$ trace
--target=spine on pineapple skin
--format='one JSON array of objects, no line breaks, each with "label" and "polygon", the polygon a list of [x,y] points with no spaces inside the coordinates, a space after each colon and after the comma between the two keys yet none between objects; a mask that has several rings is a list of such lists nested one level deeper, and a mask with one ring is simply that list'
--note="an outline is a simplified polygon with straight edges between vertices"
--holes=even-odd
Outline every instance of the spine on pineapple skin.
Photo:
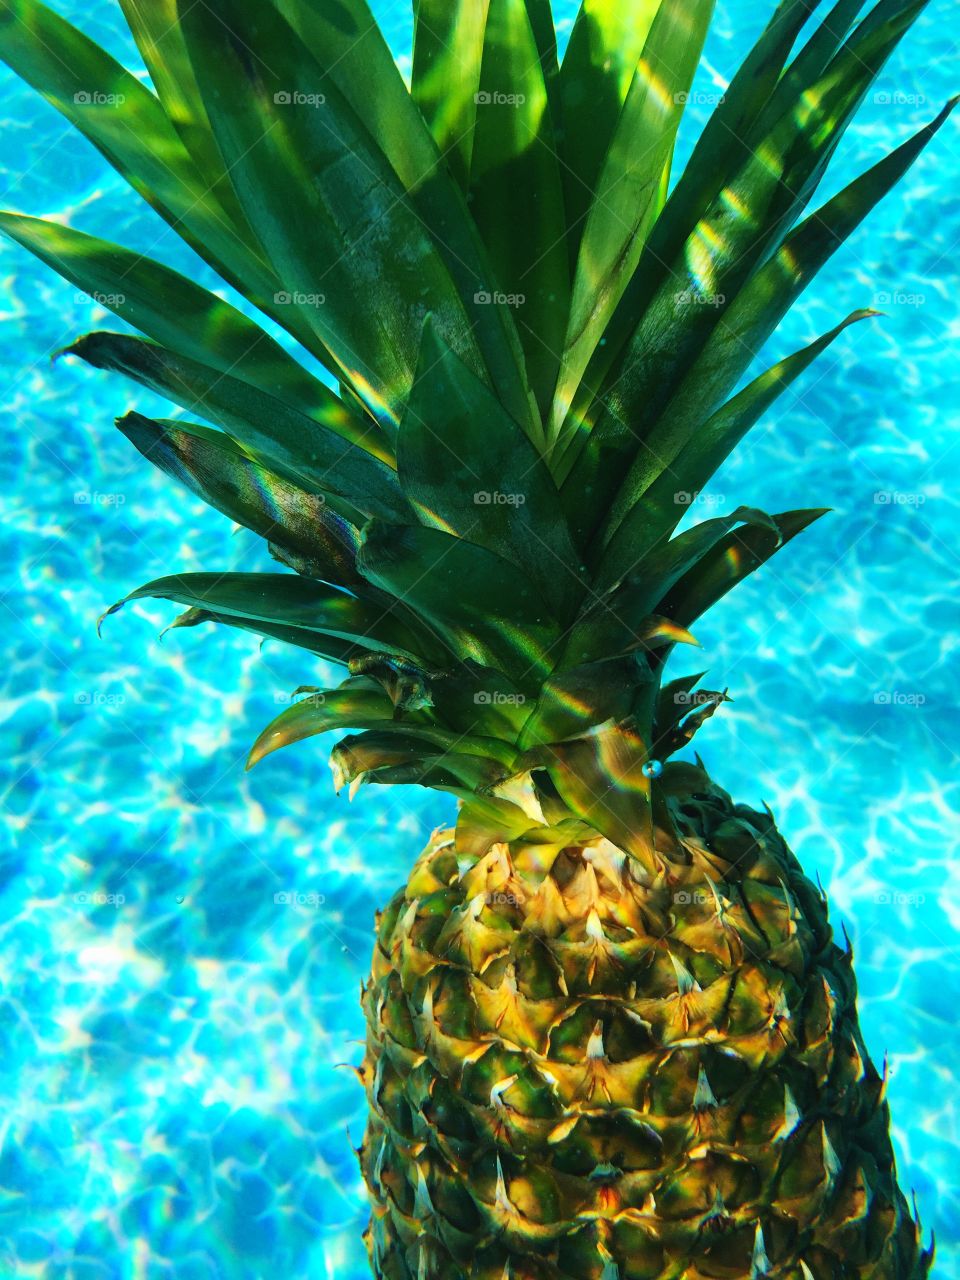
[{"label": "spine on pineapple skin", "polygon": [[662,1280],[926,1280],[932,1260],[896,1180],[883,1078],[870,1061],[859,1031],[851,954],[835,946],[822,896],[804,875],[768,816],[735,805],[704,776],[703,790],[670,800],[684,855],[653,876],[603,838],[568,848],[515,840],[465,855],[452,831],[438,832],[380,920],[372,974],[363,996],[369,1036],[362,1072],[371,1114],[360,1157],[373,1208],[367,1239],[373,1272],[386,1280]]}]

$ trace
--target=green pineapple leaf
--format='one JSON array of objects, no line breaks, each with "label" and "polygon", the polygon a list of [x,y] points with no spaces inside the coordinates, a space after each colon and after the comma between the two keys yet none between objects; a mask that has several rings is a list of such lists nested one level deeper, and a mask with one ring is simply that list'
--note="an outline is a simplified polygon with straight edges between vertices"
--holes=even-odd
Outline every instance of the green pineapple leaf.
[{"label": "green pineapple leaf", "polygon": [[231,519],[266,539],[274,556],[300,573],[341,586],[354,587],[363,582],[355,567],[360,532],[333,509],[324,497],[306,492],[270,471],[226,434],[198,424],[167,420],[155,421],[133,411],[117,421],[118,428],[149,461]]},{"label": "green pineapple leaf", "polygon": [[283,400],[322,426],[389,463],[394,459],[376,424],[348,409],[268,334],[231,305],[180,274],[140,254],[57,223],[0,211],[0,230],[41,259],[98,302],[160,344]]},{"label": "green pineapple leaf", "polygon": [[205,5],[180,5],[180,22],[212,128],[241,204],[265,252],[282,277],[292,305],[334,357],[339,372],[383,424],[395,427],[412,380],[423,317],[430,310],[449,343],[480,372],[485,371],[463,300],[427,229],[412,207],[403,186],[336,85],[281,16],[268,4],[253,6],[245,0],[224,0],[215,13]]},{"label": "green pineapple leaf", "polygon": [[359,570],[369,582],[401,600],[418,615],[429,621],[457,653],[479,664],[500,669],[517,681],[522,689],[535,688],[551,665],[550,653],[562,629],[525,573],[493,552],[438,529],[393,526],[374,519],[365,527],[358,560]]},{"label": "green pineapple leaf", "polygon": [[190,607],[163,630],[162,635],[171,630],[190,628],[210,623],[243,631],[259,636],[263,643],[271,640],[303,650],[328,661],[348,666],[356,657],[387,654],[388,650],[371,636],[353,641],[343,639],[327,632],[296,627],[260,618],[256,619],[239,614],[221,613],[198,607]]},{"label": "green pineapple leaf", "polygon": [[416,783],[441,789],[461,789],[468,793],[494,784],[504,776],[505,768],[501,761],[489,755],[485,743],[451,735],[448,749],[444,749],[446,736],[437,731],[428,731],[397,726],[397,731],[372,730],[341,740],[333,749],[330,760],[337,790],[349,784],[352,790],[364,783]]},{"label": "green pineapple leaf", "polygon": [[[956,104],[956,98],[945,106],[937,118],[851,183],[797,226],[752,276],[715,325],[699,358],[687,367],[675,398],[647,439],[634,423],[629,427],[613,414],[606,414],[591,433],[582,432],[566,454],[558,473],[566,510],[583,514],[575,495],[585,484],[598,494],[604,505],[595,509],[608,541],[625,514],[643,495],[646,485],[655,481],[705,419],[717,410],[790,306],[810,284],[822,267],[905,172],[949,117]],[[686,292],[687,306],[695,306],[693,293]],[[629,458],[634,457],[633,469],[624,475]]]},{"label": "green pineapple leaf", "polygon": [[[477,298],[496,300],[498,291],[513,301],[530,384],[542,413],[546,415],[554,392],[569,300],[570,281],[562,184],[557,151],[555,105],[551,105],[551,70],[548,53],[538,45],[535,6],[528,0],[488,0],[470,170],[470,208],[491,258],[492,277]],[[478,309],[491,305],[487,300],[477,303]]]},{"label": "green pineapple leaf", "polygon": [[198,170],[210,185],[211,192],[219,205],[230,213],[231,220],[244,231],[251,244],[256,244],[255,237],[241,209],[211,129],[210,122],[197,83],[179,21],[177,0],[118,0],[143,59],[162,107]]},{"label": "green pineapple leaf", "polygon": [[467,301],[471,324],[493,385],[508,411],[536,435],[538,415],[533,411],[513,311],[505,305],[493,304],[474,309],[473,297],[492,276],[491,265],[462,191],[447,167],[453,156],[445,147],[440,153],[364,0],[340,0],[336,7],[318,5],[311,0],[271,0],[310,51],[325,76],[338,89],[407,192],[411,206],[428,230],[461,296]]},{"label": "green pineapple leaf", "polygon": [[[407,511],[394,471],[366,450],[319,426],[319,409],[309,418],[283,399],[260,390],[248,382],[172,352],[158,344],[121,334],[96,331],[76,341],[62,353],[78,357],[97,368],[122,373],[193,412],[199,412],[251,450],[269,467],[311,492],[335,494],[357,504],[366,514],[402,518]],[[325,388],[319,403],[334,421],[342,422],[347,414],[341,402]]]},{"label": "green pineapple leaf", "polygon": [[387,613],[380,604],[343,592],[329,585],[291,574],[251,573],[197,573],[166,576],[143,585],[109,608],[104,617],[113,615],[131,601],[162,598],[209,614],[316,631],[367,649],[377,648],[412,658],[426,648],[435,657],[439,651],[431,636],[412,619],[402,620],[400,606]]},{"label": "green pineapple leaf", "polygon": [[522,568],[558,617],[570,617],[584,591],[577,556],[563,520],[557,518],[557,491],[545,462],[491,393],[452,353],[429,322],[425,327],[418,370],[400,428],[397,447],[399,479],[406,496],[421,522],[485,547]]},{"label": "green pineapple leaf", "polygon": [[849,326],[880,314],[870,309],[856,311],[822,337],[768,369],[705,421],[629,511],[606,551],[598,574],[597,587],[609,586],[623,576],[676,528],[688,506],[740,441],[772,405]]},{"label": "green pineapple leaf", "polygon": [[576,262],[576,254],[600,172],[649,32],[662,0],[582,0],[560,68],[559,82],[563,127],[562,157],[569,246],[572,262]]},{"label": "green pineapple leaf", "polygon": [[777,530],[752,525],[737,529],[715,544],[672,588],[661,602],[660,608],[682,626],[688,626],[813,522],[828,513],[826,508],[783,513],[772,517]]},{"label": "green pineapple leaf", "polygon": [[652,24],[596,180],[595,194],[589,205],[578,254],[560,376],[553,407],[552,437],[559,436],[582,376],[639,261],[645,243],[662,207],[662,196],[673,150],[674,142],[713,13],[714,0],[663,0]]},{"label": "green pineapple leaf", "polygon": [[469,188],[485,33],[490,0],[414,0],[415,19],[411,87],[412,97],[432,133],[441,154],[465,193]]},{"label": "green pineapple leaf", "polygon": [[141,82],[84,35],[36,0],[5,0],[0,9],[0,56],[91,142],[130,185],[210,264],[232,285],[302,337],[305,331],[294,326],[288,308],[273,309],[271,300],[281,286],[273,266],[264,257],[238,206],[224,208],[217,202],[208,177],[197,167],[156,97]]},{"label": "green pineapple leaf", "polygon": [[[390,699],[377,683],[365,677],[351,677],[335,689],[310,691],[306,696],[287,707],[261,732],[250,751],[246,766],[249,770],[271,753],[289,745],[332,730],[347,728],[355,729],[379,726],[394,720],[395,709]],[[403,722],[409,730],[409,720]]]}]

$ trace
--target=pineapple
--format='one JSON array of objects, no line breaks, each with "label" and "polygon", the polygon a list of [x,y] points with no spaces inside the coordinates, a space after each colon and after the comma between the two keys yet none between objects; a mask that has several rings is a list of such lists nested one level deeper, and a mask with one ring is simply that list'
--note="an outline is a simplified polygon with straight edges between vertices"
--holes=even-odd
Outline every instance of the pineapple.
[{"label": "pineapple", "polygon": [[[696,761],[675,758],[727,697],[663,670],[700,615],[824,512],[739,509],[677,532],[685,505],[774,402],[864,310],[736,390],[757,352],[796,298],[936,133],[954,105],[812,213],[804,213],[844,131],[886,60],[924,8],[924,0],[839,0],[820,22],[816,0],[782,0],[718,105],[682,174],[670,183],[674,142],[711,18],[713,0],[584,0],[561,62],[548,0],[418,0],[409,88],[362,0],[119,0],[153,81],[151,89],[37,0],[1,0],[0,55],[48,99],[251,307],[242,311],[163,265],[60,224],[5,212],[1,229],[138,330],[84,335],[67,352],[164,395],[187,415],[159,422],[131,411],[116,424],[145,458],[269,544],[278,572],[171,574],[131,592],[183,605],[175,625],[224,624],[296,646],[346,667],[344,682],[290,705],[253,745],[250,762],[328,729],[354,730],[332,752],[337,785],[420,783],[460,799],[456,829],[438,831],[379,920],[371,977],[363,992],[368,1047],[360,1073],[371,1113],[360,1156],[373,1207],[367,1241],[374,1273],[385,1280],[839,1280],[921,1280],[932,1260],[896,1179],[883,1082],[860,1036],[850,952],[834,943],[824,902],[766,813],[733,802]],[[254,307],[286,332],[278,342],[248,317]]]}]

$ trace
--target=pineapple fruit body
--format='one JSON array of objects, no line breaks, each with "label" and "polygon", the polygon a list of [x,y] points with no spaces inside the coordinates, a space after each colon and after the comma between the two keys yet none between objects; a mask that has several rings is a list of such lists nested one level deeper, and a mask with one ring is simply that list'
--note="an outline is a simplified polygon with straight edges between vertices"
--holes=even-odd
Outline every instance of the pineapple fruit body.
[{"label": "pineapple fruit body", "polygon": [[575,847],[503,842],[464,857],[451,830],[435,833],[405,887],[380,917],[372,974],[363,998],[369,1036],[362,1073],[371,1113],[360,1157],[374,1207],[367,1240],[374,1272],[385,1280],[660,1280],[923,1280],[931,1264],[895,1176],[883,1077],[870,1060],[859,1032],[851,954],[834,943],[823,896],[804,874],[770,817],[737,804],[704,777],[702,791],[670,799],[685,858],[666,862],[655,877],[603,837]]}]

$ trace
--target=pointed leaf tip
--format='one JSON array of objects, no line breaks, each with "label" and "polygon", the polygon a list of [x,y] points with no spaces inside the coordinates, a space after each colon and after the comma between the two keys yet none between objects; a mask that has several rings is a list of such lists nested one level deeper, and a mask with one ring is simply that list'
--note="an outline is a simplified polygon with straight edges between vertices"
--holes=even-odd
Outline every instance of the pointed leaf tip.
[{"label": "pointed leaf tip", "polygon": [[96,623],[98,637],[102,639],[102,625],[105,619],[115,613],[122,609],[126,601],[126,597],[112,605],[99,616]]}]

